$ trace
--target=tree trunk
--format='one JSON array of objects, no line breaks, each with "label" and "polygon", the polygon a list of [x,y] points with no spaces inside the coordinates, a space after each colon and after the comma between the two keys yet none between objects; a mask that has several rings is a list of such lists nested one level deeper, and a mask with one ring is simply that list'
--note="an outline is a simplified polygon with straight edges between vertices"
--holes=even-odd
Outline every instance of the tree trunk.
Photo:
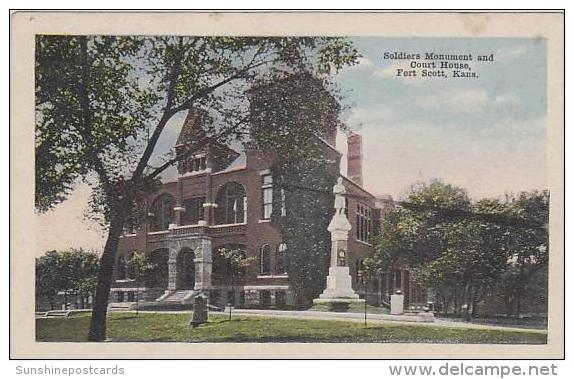
[{"label": "tree trunk", "polygon": [[102,256],[100,260],[100,265],[98,275],[89,333],[88,337],[88,341],[98,342],[106,340],[106,325],[108,301],[114,264],[120,237],[123,229],[125,218],[125,214],[116,214],[111,221],[108,236]]},{"label": "tree trunk", "polygon": [[470,291],[470,285],[466,284],[464,288],[463,298],[463,302],[465,306],[464,316],[466,320],[466,321],[470,321],[470,300],[471,296]]},{"label": "tree trunk", "polygon": [[521,305],[522,290],[520,289],[517,290],[516,299],[516,318],[520,319]]},{"label": "tree trunk", "polygon": [[479,290],[477,289],[476,288],[473,292],[472,298],[471,302],[472,306],[471,318],[474,319],[478,317],[478,304],[480,301]]},{"label": "tree trunk", "polygon": [[504,293],[504,297],[506,309],[506,316],[508,317],[512,317],[513,313],[513,307],[514,297],[510,291],[508,291]]}]

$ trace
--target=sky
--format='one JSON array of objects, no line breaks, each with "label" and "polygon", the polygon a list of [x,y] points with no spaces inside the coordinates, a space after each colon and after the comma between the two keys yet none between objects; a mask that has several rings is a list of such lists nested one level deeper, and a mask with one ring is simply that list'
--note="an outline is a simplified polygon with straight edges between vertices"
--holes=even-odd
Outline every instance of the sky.
[{"label": "sky", "polygon": [[[344,70],[337,79],[339,86],[348,91],[345,101],[349,107],[346,124],[364,136],[364,179],[366,188],[376,194],[388,193],[395,198],[402,198],[414,182],[438,178],[467,189],[473,198],[501,196],[506,192],[546,188],[546,45],[544,40],[534,39],[480,38],[357,38],[353,41],[363,55],[360,64]],[[464,54],[483,55],[494,54],[494,62],[470,62],[478,75],[478,79],[407,78],[395,76],[396,68],[408,66],[410,61],[384,60],[384,52]]]},{"label": "sky", "polygon": [[[546,143],[546,44],[544,39],[475,38],[401,38],[360,37],[351,39],[362,56],[358,65],[344,69],[334,78],[344,97],[345,110],[343,117],[349,128],[363,136],[363,175],[365,188],[375,195],[390,195],[397,200],[405,197],[412,184],[436,178],[467,189],[471,198],[500,197],[505,193],[547,188]],[[69,199],[48,213],[37,216],[38,228],[37,256],[48,250],[74,247],[101,250],[104,244],[103,235],[98,226],[83,218],[90,190],[81,184]],[[434,52],[438,54],[473,54],[474,61],[468,62],[477,78],[453,78],[450,70],[445,70],[449,78],[423,78],[419,69],[417,77],[396,77],[397,68],[408,70],[411,59],[385,59],[385,52],[393,54],[402,52],[407,54]],[[178,115],[168,125],[165,136],[160,140],[160,150],[173,145],[186,115]],[[495,60],[487,62],[476,62],[476,55],[491,55]],[[341,132],[337,141],[339,150],[346,152],[345,139]],[[174,175],[173,169],[165,179]]]}]

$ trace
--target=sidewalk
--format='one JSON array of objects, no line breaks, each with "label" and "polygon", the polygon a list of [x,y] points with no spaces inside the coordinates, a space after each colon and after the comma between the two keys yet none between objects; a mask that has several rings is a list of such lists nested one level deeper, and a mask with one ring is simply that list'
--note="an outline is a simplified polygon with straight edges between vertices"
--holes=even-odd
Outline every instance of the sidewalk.
[{"label": "sidewalk", "polygon": [[[437,319],[425,320],[421,316],[377,314],[367,314],[367,323],[383,324],[387,323],[410,324],[416,323],[433,327],[460,328],[497,330],[542,333],[547,333],[547,330],[513,327],[477,324],[455,321],[449,321]],[[350,313],[334,312],[312,311],[294,311],[272,310],[242,309],[234,309],[232,313],[236,315],[274,317],[287,318],[346,321],[357,322],[364,322],[364,313]]]}]

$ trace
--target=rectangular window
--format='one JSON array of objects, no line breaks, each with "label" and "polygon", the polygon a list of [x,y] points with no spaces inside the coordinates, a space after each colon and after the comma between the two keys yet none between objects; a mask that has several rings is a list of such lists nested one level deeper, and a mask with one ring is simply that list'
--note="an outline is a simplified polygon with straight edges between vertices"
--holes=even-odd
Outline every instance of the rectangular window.
[{"label": "rectangular window", "polygon": [[183,219],[182,221],[184,225],[194,225],[199,223],[199,221],[204,220],[204,209],[203,205],[205,202],[205,197],[197,197],[185,200],[184,201],[184,205],[185,211],[183,214]]},{"label": "rectangular window", "polygon": [[356,239],[363,242],[369,243],[371,238],[371,210],[367,207],[358,203],[356,213]]},{"label": "rectangular window", "polygon": [[271,218],[272,211],[273,193],[273,183],[271,174],[266,174],[261,176],[262,190],[262,219],[266,220]]},{"label": "rectangular window", "polygon": [[264,307],[265,308],[269,307],[271,304],[271,292],[266,290],[264,290],[259,292],[260,300],[260,306]]},{"label": "rectangular window", "polygon": [[276,291],[275,294],[275,302],[277,306],[285,306],[286,304],[286,295],[285,291]]}]

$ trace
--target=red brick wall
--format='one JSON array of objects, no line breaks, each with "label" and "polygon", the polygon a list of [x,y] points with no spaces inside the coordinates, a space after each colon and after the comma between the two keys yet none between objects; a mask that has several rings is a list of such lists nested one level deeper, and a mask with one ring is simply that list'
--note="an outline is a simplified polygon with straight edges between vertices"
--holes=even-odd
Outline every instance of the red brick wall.
[{"label": "red brick wall", "polygon": [[[244,245],[248,254],[253,260],[246,273],[245,285],[279,285],[288,284],[288,279],[282,278],[257,278],[259,271],[259,254],[262,244],[269,244],[271,252],[271,270],[273,274],[276,267],[276,257],[277,249],[282,240],[279,230],[273,223],[266,221],[261,222],[262,205],[261,176],[261,171],[270,169],[274,160],[274,154],[270,153],[266,154],[254,151],[247,151],[247,167],[228,172],[199,174],[193,176],[181,177],[178,181],[165,183],[155,196],[150,197],[150,204],[156,196],[162,193],[168,193],[175,197],[177,205],[181,205],[185,199],[198,196],[206,196],[206,202],[214,203],[218,191],[225,183],[236,182],[245,187],[247,199],[247,233],[241,234],[214,236],[212,240],[213,249],[230,244],[237,244]],[[349,261],[350,271],[355,281],[356,265],[357,259],[364,259],[371,253],[372,247],[367,244],[356,240],[356,219],[355,215],[356,205],[360,203],[374,209],[374,197],[346,178],[344,184],[349,195],[349,220],[352,226],[349,236]],[[120,243],[120,254],[126,254],[134,250],[146,250],[146,226],[137,232],[136,238],[124,238]],[[214,280],[214,285],[221,284]]]}]

